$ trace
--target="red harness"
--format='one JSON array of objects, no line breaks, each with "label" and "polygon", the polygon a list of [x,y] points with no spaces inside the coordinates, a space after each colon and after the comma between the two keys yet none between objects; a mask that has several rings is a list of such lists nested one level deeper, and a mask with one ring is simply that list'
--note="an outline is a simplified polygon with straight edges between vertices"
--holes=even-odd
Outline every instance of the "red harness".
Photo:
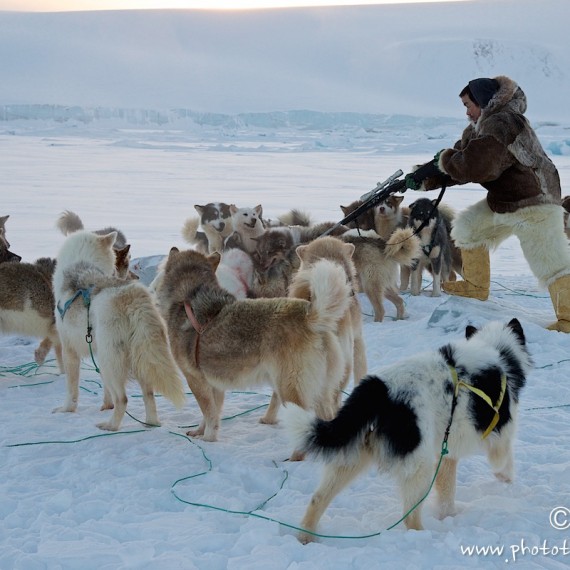
[{"label": "red harness", "polygon": [[195,349],[195,359],[196,367],[199,368],[199,352],[200,340],[201,336],[208,326],[209,322],[202,326],[197,320],[193,312],[190,303],[184,302],[185,311],[189,320],[196,332]]}]

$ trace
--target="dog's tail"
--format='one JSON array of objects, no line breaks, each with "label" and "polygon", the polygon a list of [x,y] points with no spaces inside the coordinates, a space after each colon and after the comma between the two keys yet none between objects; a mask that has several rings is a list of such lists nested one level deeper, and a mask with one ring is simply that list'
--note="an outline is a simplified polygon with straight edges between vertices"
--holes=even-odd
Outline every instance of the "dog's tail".
[{"label": "dog's tail", "polygon": [[79,216],[72,211],[66,210],[61,214],[56,223],[56,227],[66,236],[70,234],[84,229],[83,223]]},{"label": "dog's tail", "polygon": [[186,400],[182,380],[177,366],[170,351],[167,338],[166,327],[155,306],[150,295],[142,285],[134,284],[129,287],[137,288],[135,294],[123,297],[121,310],[128,316],[132,374],[141,382],[141,386],[148,386],[159,392],[168,399],[178,408],[182,408]]},{"label": "dog's tail", "polygon": [[314,330],[319,332],[336,331],[338,321],[342,318],[348,309],[352,292],[344,269],[339,265],[327,259],[321,259],[314,264],[309,277],[309,285],[311,304],[309,319]]},{"label": "dog's tail", "polygon": [[197,237],[198,231],[200,225],[200,221],[198,217],[191,217],[186,220],[181,230],[181,234],[184,240],[192,244],[196,244],[198,239]]},{"label": "dog's tail", "polygon": [[412,265],[413,261],[419,258],[420,254],[420,241],[418,237],[413,234],[413,229],[409,227],[405,228],[397,228],[390,236],[385,245],[385,255],[401,265],[408,266]]},{"label": "dog's tail", "polygon": [[199,230],[200,224],[200,219],[197,217],[187,218],[182,228],[181,233],[184,240],[195,246],[197,250],[206,253],[209,251],[209,246],[208,239],[205,233]]},{"label": "dog's tail", "polygon": [[[284,410],[284,423],[295,450],[315,456],[327,461],[332,461],[340,455],[347,457],[350,453],[358,453],[365,444],[367,438],[380,436],[388,433],[390,429],[395,430],[400,429],[398,422],[393,420],[399,411],[395,409],[399,404],[390,399],[386,384],[376,376],[368,376],[357,385],[345,402],[334,419],[328,421],[317,418],[312,411],[307,411],[291,403],[287,403]],[[393,426],[389,425],[392,420]]]},{"label": "dog's tail", "polygon": [[298,209],[293,209],[288,212],[277,217],[280,223],[285,226],[302,226],[307,227],[313,224],[313,222],[310,216],[307,212],[302,211]]}]

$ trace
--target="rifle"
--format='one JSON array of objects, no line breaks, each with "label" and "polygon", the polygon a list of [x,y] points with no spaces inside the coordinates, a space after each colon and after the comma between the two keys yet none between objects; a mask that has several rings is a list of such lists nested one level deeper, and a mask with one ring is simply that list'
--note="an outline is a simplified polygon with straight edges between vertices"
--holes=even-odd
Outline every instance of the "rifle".
[{"label": "rifle", "polygon": [[383,182],[378,182],[375,188],[363,195],[360,199],[363,203],[357,208],[340,221],[323,233],[320,237],[325,236],[332,232],[339,227],[351,222],[363,213],[386,199],[389,195],[399,192],[406,192],[406,187],[405,180],[398,179],[403,175],[402,170],[398,170]]}]

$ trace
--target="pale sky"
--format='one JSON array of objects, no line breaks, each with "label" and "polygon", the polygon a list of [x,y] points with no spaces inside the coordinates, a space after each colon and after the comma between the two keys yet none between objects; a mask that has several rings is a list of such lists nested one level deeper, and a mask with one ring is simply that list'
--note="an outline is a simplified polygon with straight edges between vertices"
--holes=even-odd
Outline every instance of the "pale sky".
[{"label": "pale sky", "polygon": [[0,0],[0,10],[21,11],[39,11],[43,12],[62,11],[148,9],[167,9],[171,8],[202,9],[240,9],[312,6],[390,4],[463,1],[461,0],[122,0]]}]

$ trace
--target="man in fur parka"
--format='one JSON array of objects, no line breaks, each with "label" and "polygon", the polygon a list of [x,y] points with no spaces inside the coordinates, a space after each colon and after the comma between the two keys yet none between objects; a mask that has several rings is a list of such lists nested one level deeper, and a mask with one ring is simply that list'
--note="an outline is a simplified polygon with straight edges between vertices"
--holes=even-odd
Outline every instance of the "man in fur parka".
[{"label": "man in fur parka", "polygon": [[442,186],[472,182],[480,183],[488,192],[485,199],[472,205],[458,215],[454,222],[451,235],[462,253],[463,281],[445,282],[442,286],[446,293],[484,300],[488,298],[490,286],[490,272],[489,251],[513,234],[519,239],[523,253],[532,271],[542,286],[548,286],[557,319],[548,329],[570,332],[570,248],[564,230],[560,180],[557,169],[545,152],[524,114],[527,107],[526,96],[516,82],[504,75],[493,78],[473,79],[459,94],[470,122],[455,147],[441,150],[433,160],[406,176],[407,187],[417,190],[431,190]]}]

